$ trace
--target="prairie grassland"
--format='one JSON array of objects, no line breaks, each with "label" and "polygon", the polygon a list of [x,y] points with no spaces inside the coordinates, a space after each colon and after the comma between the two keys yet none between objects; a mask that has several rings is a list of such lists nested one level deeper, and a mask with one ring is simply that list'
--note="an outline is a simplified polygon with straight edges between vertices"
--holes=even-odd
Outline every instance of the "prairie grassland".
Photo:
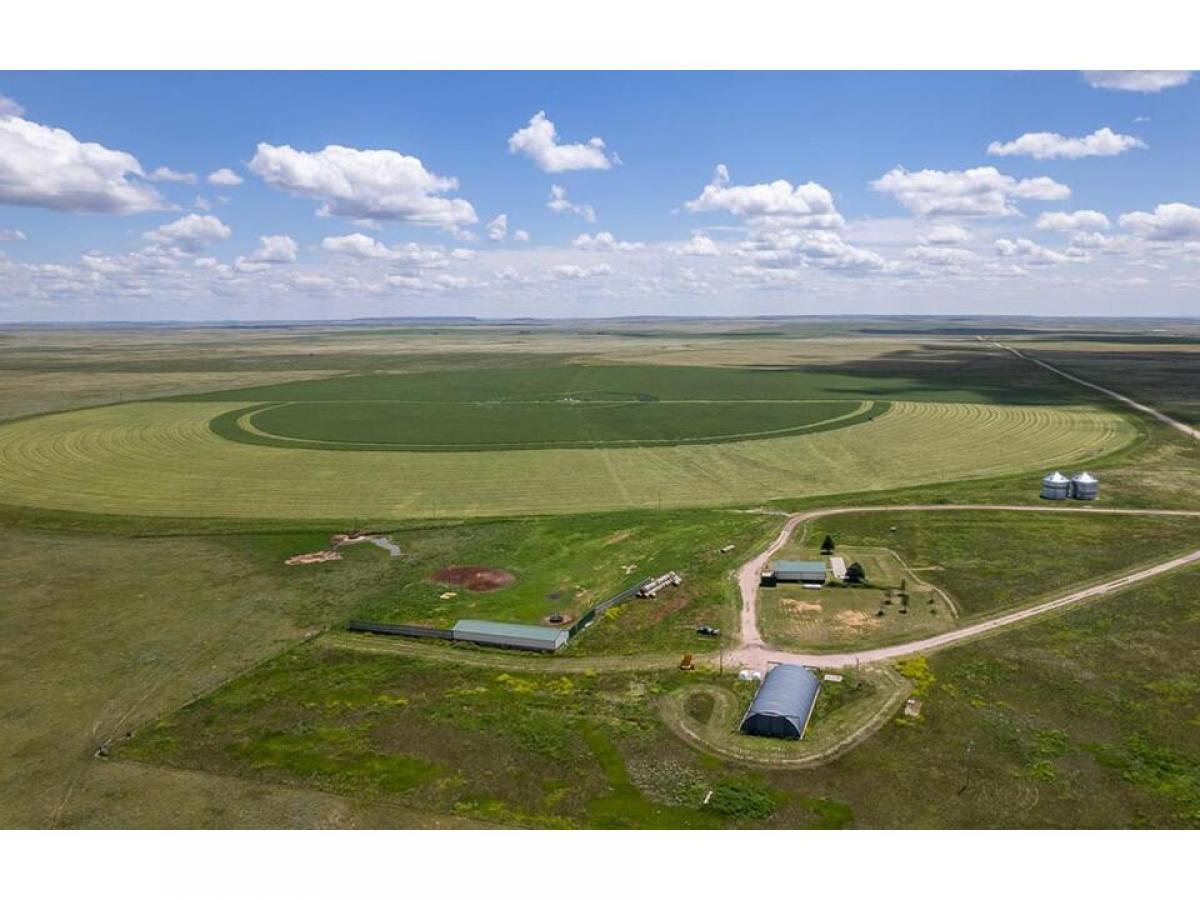
[{"label": "prairie grassland", "polygon": [[[1194,737],[1200,716],[1200,570],[1192,569],[1002,635],[911,661],[904,666],[923,705],[919,719],[896,715],[864,742],[823,766],[802,771],[770,769],[756,774],[696,751],[673,734],[655,712],[657,701],[684,687],[732,693],[734,712],[753,690],[717,673],[502,671],[310,644],[277,658],[155,723],[115,750],[117,757],[272,785],[316,787],[368,801],[394,800],[413,813],[470,815],[500,824],[621,827],[990,827],[1193,827],[1200,819],[1200,761]],[[702,724],[718,710],[689,702],[684,711]],[[717,810],[701,802],[709,789],[723,794]],[[836,703],[824,716],[834,724],[840,711]],[[842,701],[857,703],[853,689]]]},{"label": "prairie grassland", "polygon": [[1034,407],[894,402],[886,414],[855,426],[803,436],[727,444],[619,449],[454,453],[334,452],[253,446],[222,440],[209,429],[209,420],[238,408],[236,404],[162,401],[53,414],[0,426],[0,500],[10,505],[130,515],[291,519],[448,517],[574,512],[621,508],[690,507],[765,502],[773,498],[813,496],[1018,472],[1041,466],[1067,466],[1124,446],[1138,431],[1122,416],[1092,408]]},{"label": "prairie grassland", "polygon": [[1200,571],[1194,567],[1052,619],[935,654],[924,664],[921,719],[899,718],[852,752],[795,780],[773,772],[766,777],[774,787],[801,786],[806,793],[837,799],[853,809],[855,823],[864,827],[965,828],[1193,828],[1200,824],[1200,755],[1197,751],[1200,705]]},{"label": "prairie grassland", "polygon": [[844,810],[819,808],[816,799],[764,789],[761,776],[694,752],[669,733],[656,714],[656,699],[685,683],[716,682],[718,676],[674,671],[565,674],[516,673],[365,654],[310,645],[280,657],[152,725],[117,750],[117,757],[284,785],[313,786],[364,799],[392,799],[432,814],[462,814],[502,824],[543,827],[708,828],[760,824],[786,803],[809,825],[845,825]]},{"label": "prairie grassland", "polygon": [[[3,528],[0,535],[0,702],[0,826],[41,827],[84,823],[75,812],[75,803],[89,792],[98,746],[214,687],[237,672],[300,641],[306,632],[344,614],[345,605],[387,558],[373,548],[355,548],[354,565],[300,579],[276,562],[266,563],[233,540],[216,538],[127,539],[93,535],[41,533]],[[110,823],[122,821],[119,806],[100,811]],[[169,792],[162,797],[159,815],[171,801]]]}]

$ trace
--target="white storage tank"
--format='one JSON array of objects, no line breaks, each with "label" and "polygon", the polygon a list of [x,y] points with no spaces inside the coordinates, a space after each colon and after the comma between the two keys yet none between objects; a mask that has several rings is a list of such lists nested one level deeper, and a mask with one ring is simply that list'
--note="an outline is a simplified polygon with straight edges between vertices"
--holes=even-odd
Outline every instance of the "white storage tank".
[{"label": "white storage tank", "polygon": [[1041,498],[1052,500],[1064,500],[1069,497],[1072,481],[1060,472],[1056,471],[1042,478]]},{"label": "white storage tank", "polygon": [[1076,499],[1088,501],[1098,499],[1098,479],[1086,471],[1071,477],[1071,496]]}]

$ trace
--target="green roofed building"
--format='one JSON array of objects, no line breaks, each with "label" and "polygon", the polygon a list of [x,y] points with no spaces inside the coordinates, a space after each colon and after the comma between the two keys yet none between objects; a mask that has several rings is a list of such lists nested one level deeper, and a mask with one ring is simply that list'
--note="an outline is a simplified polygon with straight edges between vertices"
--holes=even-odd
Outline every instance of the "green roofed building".
[{"label": "green roofed building", "polygon": [[826,582],[826,565],[824,561],[807,561],[775,560],[768,571],[764,572],[764,576],[770,575],[775,583],[800,583],[805,585],[820,586]]},{"label": "green roofed building", "polygon": [[477,620],[464,620],[457,621],[452,630],[453,640],[509,648],[553,652],[567,643],[569,632],[565,629]]}]

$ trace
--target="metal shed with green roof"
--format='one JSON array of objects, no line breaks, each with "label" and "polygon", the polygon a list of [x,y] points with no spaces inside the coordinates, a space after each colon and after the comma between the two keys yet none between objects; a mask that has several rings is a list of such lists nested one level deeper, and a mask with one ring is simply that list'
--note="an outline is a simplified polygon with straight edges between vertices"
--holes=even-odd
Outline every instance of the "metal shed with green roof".
[{"label": "metal shed with green roof", "polygon": [[508,648],[553,652],[567,643],[569,635],[568,630],[546,626],[537,626],[479,620],[465,619],[457,621],[452,630],[454,640]]}]

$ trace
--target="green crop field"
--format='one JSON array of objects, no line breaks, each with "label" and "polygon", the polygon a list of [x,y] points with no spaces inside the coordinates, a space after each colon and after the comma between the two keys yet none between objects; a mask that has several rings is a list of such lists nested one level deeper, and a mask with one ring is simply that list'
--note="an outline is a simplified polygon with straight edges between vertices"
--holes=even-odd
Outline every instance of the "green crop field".
[{"label": "green crop field", "polygon": [[886,404],[826,401],[568,401],[443,403],[396,401],[290,402],[247,413],[239,410],[214,419],[212,427],[220,436],[248,443],[311,449],[477,450],[546,447],[585,447],[667,445],[740,441],[811,432],[847,426],[868,420],[886,409]]},{"label": "green crop field", "polygon": [[1137,432],[1122,416],[1094,408],[895,402],[879,417],[848,427],[774,439],[700,445],[434,453],[371,451],[353,453],[257,446],[226,440],[212,431],[210,420],[242,408],[240,402],[160,402],[127,404],[44,416],[0,425],[0,495],[8,504],[78,511],[163,516],[322,519],[341,517],[389,518],[551,513],[610,509],[725,505],[875,489],[1070,465],[1128,444]]},{"label": "green crop field", "polygon": [[[791,367],[737,367],[614,365],[510,365],[502,368],[488,367],[406,374],[379,374],[306,380],[208,393],[182,398],[203,401],[357,401],[490,402],[580,400],[800,400],[893,399],[975,403],[1000,402],[998,386],[968,368],[944,374],[943,380],[901,374],[902,370],[877,373],[812,371]],[[1049,382],[1019,398],[1019,403],[1040,405],[1064,402],[1078,395],[1068,386]]]}]

